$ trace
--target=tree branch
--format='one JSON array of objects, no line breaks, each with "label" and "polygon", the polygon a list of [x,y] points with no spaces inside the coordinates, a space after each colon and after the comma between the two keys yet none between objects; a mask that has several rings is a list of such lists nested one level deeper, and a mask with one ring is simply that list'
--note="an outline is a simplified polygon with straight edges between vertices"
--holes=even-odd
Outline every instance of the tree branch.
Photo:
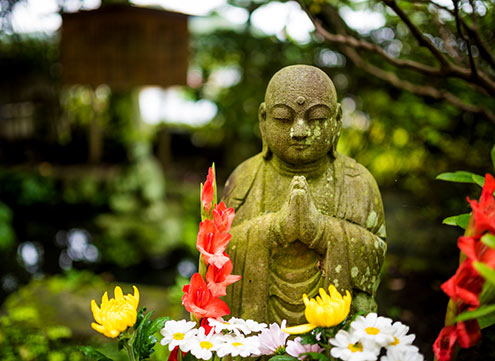
[{"label": "tree branch", "polygon": [[432,43],[430,39],[423,35],[419,28],[415,26],[404,11],[396,4],[394,0],[383,0],[383,2],[395,12],[407,26],[420,45],[426,47],[434,56],[440,63],[443,68],[449,68],[451,64],[448,60],[438,48]]},{"label": "tree branch", "polygon": [[[441,64],[441,68],[438,69],[425,64],[403,59],[396,59],[387,54],[382,48],[377,45],[347,34],[347,25],[334,8],[330,7],[333,11],[326,13],[330,18],[331,22],[337,33],[332,33],[325,28],[320,21],[306,8],[304,4],[300,1],[301,6],[311,19],[315,27],[317,33],[321,35],[324,39],[330,42],[341,45],[343,53],[358,67],[398,88],[405,90],[417,95],[428,97],[438,100],[444,100],[454,105],[461,110],[482,115],[495,124],[495,114],[485,108],[470,104],[465,102],[448,91],[436,88],[436,87],[417,84],[400,79],[395,73],[386,71],[371,64],[363,59],[356,50],[358,49],[373,52],[380,55],[388,62],[394,66],[411,69],[426,75],[445,76],[457,77],[466,80],[467,84],[478,85],[473,81],[470,69],[461,67],[451,63],[447,60],[443,54],[440,56],[447,61],[447,65]],[[437,52],[440,50],[431,43],[429,39],[425,38],[429,43]],[[416,31],[424,38],[417,28],[415,26]],[[495,85],[493,88],[495,93]]]},{"label": "tree branch", "polygon": [[[471,26],[461,17],[459,17],[459,20],[466,31],[469,37],[473,39],[478,47],[480,54],[486,62],[488,62],[495,72],[495,59],[490,52],[486,45],[486,42],[482,39],[477,26]],[[419,1],[424,4],[431,4],[437,8],[445,11],[449,13],[455,17],[454,11],[445,6],[432,2],[428,0],[414,0]],[[473,17],[475,20],[475,15],[473,12]],[[476,21],[472,22],[476,25]]]},{"label": "tree branch", "polygon": [[454,6],[454,13],[456,25],[457,30],[460,37],[466,44],[470,64],[471,68],[471,73],[474,78],[478,78],[478,73],[477,71],[475,62],[472,53],[471,45],[468,39],[464,37],[463,33],[462,32],[459,14],[459,4],[458,0],[453,0]]},{"label": "tree branch", "polygon": [[356,66],[381,79],[396,87],[410,92],[419,96],[429,97],[438,100],[443,100],[448,102],[460,109],[464,111],[482,115],[495,124],[495,114],[485,108],[466,103],[448,91],[439,89],[432,86],[427,86],[415,84],[401,79],[394,73],[385,71],[363,60],[355,50],[351,48],[347,48],[346,54]]}]

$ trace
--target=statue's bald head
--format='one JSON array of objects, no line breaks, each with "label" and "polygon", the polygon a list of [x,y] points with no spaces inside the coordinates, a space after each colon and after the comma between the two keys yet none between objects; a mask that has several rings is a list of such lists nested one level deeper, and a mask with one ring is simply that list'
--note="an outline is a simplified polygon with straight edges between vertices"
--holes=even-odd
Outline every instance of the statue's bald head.
[{"label": "statue's bald head", "polygon": [[263,141],[263,153],[266,159],[273,153],[280,159],[293,165],[308,163],[321,159],[328,154],[335,156],[337,143],[340,133],[342,113],[341,108],[337,101],[335,88],[329,77],[322,71],[316,67],[305,65],[296,65],[283,68],[274,75],[268,84],[265,96],[265,102],[260,104],[259,113],[260,129]]},{"label": "statue's bald head", "polygon": [[267,107],[282,103],[297,103],[300,105],[305,102],[310,102],[326,104],[334,113],[337,103],[336,91],[334,85],[326,73],[316,67],[307,65],[293,65],[281,69],[272,77],[267,87],[265,95],[265,102]]}]

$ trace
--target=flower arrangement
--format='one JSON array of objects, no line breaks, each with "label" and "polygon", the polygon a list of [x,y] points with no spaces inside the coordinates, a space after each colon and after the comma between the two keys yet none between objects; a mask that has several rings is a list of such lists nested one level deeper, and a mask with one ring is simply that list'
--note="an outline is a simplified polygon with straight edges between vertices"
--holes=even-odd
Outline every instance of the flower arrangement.
[{"label": "flower arrangement", "polygon": [[[153,334],[159,330],[162,337],[160,344],[168,347],[170,354],[168,361],[180,361],[213,360],[267,356],[273,361],[286,361],[309,360],[328,361],[335,359],[355,361],[375,360],[388,361],[422,361],[423,357],[412,343],[415,337],[406,325],[372,313],[365,316],[358,314],[350,316],[352,297],[348,290],[343,296],[332,284],[327,291],[320,287],[318,296],[310,299],[305,293],[302,297],[305,307],[306,324],[287,327],[287,322],[267,324],[233,317],[225,318],[230,312],[229,307],[220,297],[225,296],[227,287],[242,277],[237,275],[232,275],[233,265],[226,251],[231,236],[229,232],[235,215],[234,210],[223,203],[217,204],[217,194],[214,166],[211,166],[205,183],[201,187],[201,217],[196,246],[200,253],[199,270],[183,288],[182,303],[191,316],[191,320],[172,320],[162,317],[150,322],[150,313],[144,315],[144,310],[137,311],[139,300],[139,290],[134,286],[134,295],[124,295],[119,286],[114,291],[115,298],[110,300],[106,292],[99,307],[93,299],[91,306],[96,323],[91,324],[94,329],[108,337],[117,338],[121,347],[126,349],[130,361],[140,361],[149,358],[157,341]],[[111,360],[94,349],[87,347],[82,349],[86,355],[102,361]]]},{"label": "flower arrangement", "polygon": [[[433,346],[436,357],[439,361],[448,361],[454,359],[458,348],[468,348],[478,343],[481,337],[481,329],[495,324],[495,178],[488,173],[484,177],[465,171],[459,171],[452,173],[442,173],[437,178],[448,181],[467,183],[475,183],[482,187],[481,197],[478,201],[467,198],[473,213],[446,218],[443,223],[460,226],[465,229],[465,234],[458,239],[458,247],[461,253],[460,258],[460,264],[455,274],[440,287],[449,296],[450,300],[447,308],[446,325],[440,332]],[[493,166],[495,171],[495,147],[493,147],[491,154]]]}]

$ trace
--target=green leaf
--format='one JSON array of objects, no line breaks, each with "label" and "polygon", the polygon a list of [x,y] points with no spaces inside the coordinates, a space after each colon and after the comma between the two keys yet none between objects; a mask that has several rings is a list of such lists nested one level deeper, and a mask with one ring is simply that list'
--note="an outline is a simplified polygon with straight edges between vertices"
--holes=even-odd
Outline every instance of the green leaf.
[{"label": "green leaf", "polygon": [[142,308],[138,310],[136,322],[134,325],[134,329],[136,330],[140,325],[144,318],[144,314],[146,310],[146,307],[142,307]]},{"label": "green leaf", "polygon": [[94,347],[88,346],[79,346],[78,348],[84,355],[97,361],[114,361],[103,354],[95,349]]},{"label": "green leaf", "polygon": [[480,304],[495,304],[495,288],[491,283],[487,282],[485,282],[483,286],[482,292],[480,294],[479,298]]},{"label": "green leaf", "polygon": [[478,320],[479,325],[481,329],[491,326],[494,324],[495,324],[495,313],[491,313],[491,314],[484,316],[480,317]]},{"label": "green leaf", "polygon": [[486,281],[495,286],[495,271],[493,270],[485,264],[481,262],[474,262],[473,265],[476,270],[484,277]]},{"label": "green leaf", "polygon": [[151,322],[151,324],[149,327],[148,332],[149,334],[153,334],[157,332],[164,327],[164,323],[170,319],[169,317],[160,317]]},{"label": "green leaf", "polygon": [[473,174],[473,178],[474,182],[480,186],[482,188],[484,187],[485,179],[484,177],[477,175]]},{"label": "green leaf", "polygon": [[150,320],[151,315],[152,311],[144,315],[143,316],[136,331],[136,336],[133,345],[134,351],[137,357],[138,355],[140,360],[144,360],[150,357],[154,350],[153,348],[157,341],[157,339],[154,334],[160,330],[163,326],[168,317],[160,317],[153,321]]},{"label": "green leaf", "polygon": [[481,240],[483,243],[491,248],[495,248],[495,235],[490,234],[486,233],[481,239]]},{"label": "green leaf", "polygon": [[191,352],[188,352],[188,354],[187,352],[185,356],[184,354],[183,361],[197,361],[197,359],[193,354],[192,356]]},{"label": "green leaf", "polygon": [[277,355],[270,358],[269,361],[298,361],[298,358],[293,357],[289,355]]},{"label": "green leaf", "polygon": [[467,311],[462,313],[455,318],[455,322],[459,322],[473,319],[477,319],[483,316],[486,316],[492,314],[490,313],[495,313],[495,305],[482,305],[477,309],[473,311]]},{"label": "green leaf", "polygon": [[471,172],[465,171],[458,171],[454,172],[441,173],[436,178],[436,179],[453,182],[464,183],[474,183],[479,185],[482,187],[484,183],[484,177],[478,175]]},{"label": "green leaf", "polygon": [[491,158],[494,171],[495,173],[495,145],[494,145],[491,151]]},{"label": "green leaf", "polygon": [[456,215],[458,216],[453,216],[445,218],[442,222],[444,224],[461,227],[462,229],[466,229],[470,219],[471,215],[471,213],[465,213],[467,214]]}]

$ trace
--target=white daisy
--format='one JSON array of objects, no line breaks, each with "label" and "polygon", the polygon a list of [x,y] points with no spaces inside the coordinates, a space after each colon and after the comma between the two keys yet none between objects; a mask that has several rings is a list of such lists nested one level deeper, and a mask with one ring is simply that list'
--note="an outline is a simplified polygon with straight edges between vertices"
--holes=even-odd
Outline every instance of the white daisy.
[{"label": "white daisy", "polygon": [[259,323],[253,320],[249,319],[245,321],[247,327],[248,327],[251,332],[261,332],[266,329],[267,329],[267,324],[265,323]]},{"label": "white daisy", "polygon": [[351,333],[357,335],[362,343],[374,343],[382,347],[389,345],[395,341],[392,335],[392,320],[384,317],[378,317],[376,313],[369,313],[366,317],[360,316],[350,324],[351,329]]},{"label": "white daisy", "polygon": [[340,330],[335,337],[329,340],[330,344],[334,346],[330,351],[332,356],[346,361],[369,361],[376,360],[381,349],[371,344],[365,344],[361,343],[359,337],[356,335],[348,332],[344,330]]},{"label": "white daisy", "polygon": [[394,323],[393,322],[391,335],[394,337],[394,341],[387,345],[387,349],[392,348],[407,348],[418,349],[411,344],[415,340],[415,335],[413,334],[408,335],[409,327],[405,325],[398,321]]},{"label": "white daisy", "polygon": [[215,332],[218,333],[225,331],[234,332],[237,336],[241,336],[241,332],[247,336],[253,332],[259,332],[266,328],[266,324],[257,322],[252,320],[245,320],[238,318],[232,317],[230,320],[226,321],[221,318],[216,319],[210,318],[208,319],[209,325],[215,328]]},{"label": "white daisy", "polygon": [[233,357],[239,356],[243,358],[253,356],[259,356],[260,354],[259,347],[260,345],[257,337],[255,336],[248,337],[240,336],[234,337],[226,334],[223,338],[223,342],[218,346],[217,353],[218,357],[223,357],[227,355],[231,355]]},{"label": "white daisy", "polygon": [[413,346],[405,348],[396,347],[388,349],[386,356],[381,357],[380,361],[423,361],[425,357],[419,353],[417,348]]},{"label": "white daisy", "polygon": [[178,321],[170,320],[165,323],[163,328],[160,331],[161,335],[165,337],[159,342],[163,345],[169,345],[169,351],[172,351],[176,346],[180,346],[185,344],[190,337],[195,335],[194,334],[198,331],[195,329],[196,323],[194,322],[183,320]]},{"label": "white daisy", "polygon": [[213,356],[213,352],[223,343],[222,335],[215,334],[211,332],[208,336],[205,333],[205,329],[202,327],[200,327],[197,333],[193,336],[188,338],[188,343],[181,346],[181,350],[185,352],[189,352],[198,359],[206,360],[210,360]]}]

